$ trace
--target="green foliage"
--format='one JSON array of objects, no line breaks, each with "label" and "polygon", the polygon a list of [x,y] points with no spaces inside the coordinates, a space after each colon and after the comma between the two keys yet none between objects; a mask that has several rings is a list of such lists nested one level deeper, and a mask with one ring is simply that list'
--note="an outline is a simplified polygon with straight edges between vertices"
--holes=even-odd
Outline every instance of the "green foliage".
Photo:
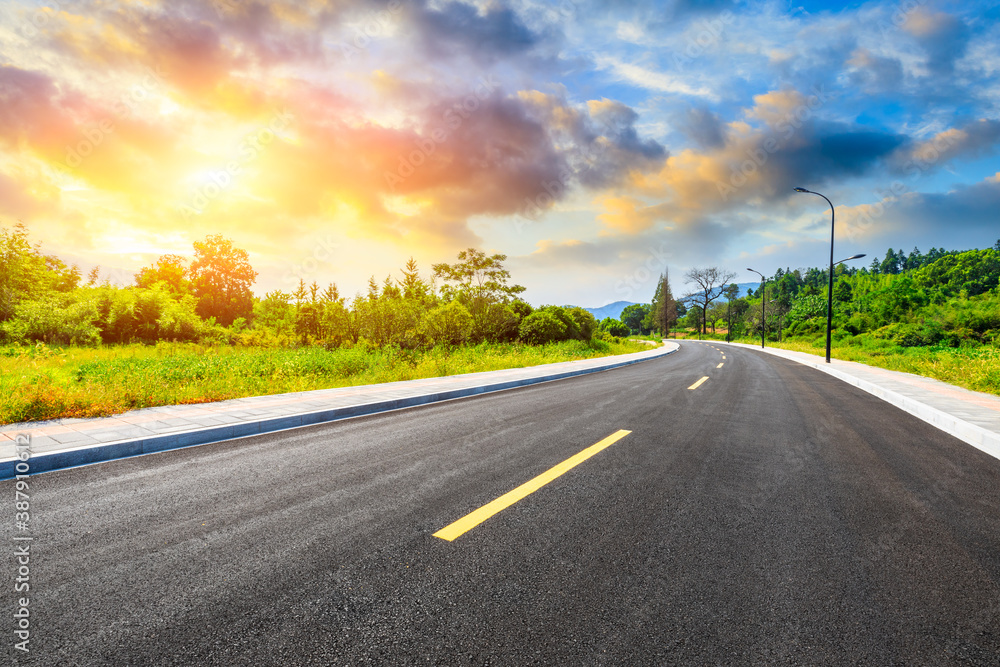
[{"label": "green foliage", "polygon": [[100,331],[94,323],[98,316],[95,302],[91,300],[77,300],[73,295],[60,292],[50,292],[35,299],[24,299],[16,304],[12,318],[0,324],[0,339],[11,342],[40,342],[48,344],[61,344],[92,345],[100,342]]},{"label": "green foliage", "polygon": [[1000,251],[991,248],[983,250],[974,250],[946,256],[913,272],[913,281],[916,286],[935,290],[946,296],[957,296],[963,293],[968,296],[977,296],[997,287],[1000,280]]},{"label": "green foliage", "polygon": [[620,316],[620,320],[635,334],[648,334],[651,330],[646,321],[652,309],[650,304],[633,304],[624,308]]},{"label": "green foliage", "polygon": [[600,326],[601,330],[605,331],[612,336],[617,337],[624,337],[628,336],[630,332],[629,327],[619,320],[608,317],[601,321]]},{"label": "green foliage", "polygon": [[424,322],[427,334],[433,344],[460,345],[468,340],[473,328],[473,320],[467,309],[457,301],[453,301],[437,307],[428,312]]},{"label": "green foliage", "polygon": [[564,320],[558,317],[549,308],[534,311],[522,320],[519,327],[519,333],[521,340],[531,344],[543,344],[567,338],[567,326]]},{"label": "green foliage", "polygon": [[591,343],[575,340],[536,346],[513,344],[485,344],[458,347],[442,346],[410,352],[393,346],[378,348],[362,342],[330,351],[318,346],[286,349],[215,346],[185,343],[82,348],[54,348],[43,344],[0,348],[0,423],[72,417],[104,416],[130,409],[169,404],[196,403],[242,397],[423,378],[502,369],[639,351],[646,348],[637,344]]}]

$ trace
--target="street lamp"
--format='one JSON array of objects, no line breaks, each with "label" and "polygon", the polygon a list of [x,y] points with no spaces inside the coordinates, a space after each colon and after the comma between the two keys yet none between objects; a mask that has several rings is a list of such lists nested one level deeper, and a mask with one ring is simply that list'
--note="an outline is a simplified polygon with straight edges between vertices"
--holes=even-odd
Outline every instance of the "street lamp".
[{"label": "street lamp", "polygon": [[765,346],[765,310],[764,312],[766,296],[765,295],[766,279],[762,273],[747,267],[748,271],[758,274],[761,278],[761,290],[762,312],[762,322],[761,320],[762,334],[761,338],[762,350]]},{"label": "street lamp", "polygon": [[845,259],[835,262],[834,265],[838,265],[845,262],[866,257],[866,254],[857,254]]},{"label": "street lamp", "polygon": [[834,239],[835,210],[831,201],[824,195],[799,187],[795,187],[794,192],[815,194],[822,197],[827,201],[831,208],[831,241],[828,292],[827,325],[826,348],[826,363],[830,363],[832,332],[832,301],[833,293]]},{"label": "street lamp", "polygon": [[726,342],[729,343],[730,342],[731,322],[731,302],[732,290],[730,289],[727,293],[727,329]]}]

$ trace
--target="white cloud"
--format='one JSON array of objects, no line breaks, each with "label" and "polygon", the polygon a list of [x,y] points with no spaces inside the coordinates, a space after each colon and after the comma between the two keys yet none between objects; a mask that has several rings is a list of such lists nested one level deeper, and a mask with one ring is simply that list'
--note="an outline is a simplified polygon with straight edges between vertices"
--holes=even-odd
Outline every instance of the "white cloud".
[{"label": "white cloud", "polygon": [[714,101],[718,100],[718,96],[706,87],[693,87],[669,74],[622,61],[614,57],[600,56],[597,60],[598,67],[603,70],[609,70],[621,81],[626,81],[636,86],[650,90],[699,97]]}]

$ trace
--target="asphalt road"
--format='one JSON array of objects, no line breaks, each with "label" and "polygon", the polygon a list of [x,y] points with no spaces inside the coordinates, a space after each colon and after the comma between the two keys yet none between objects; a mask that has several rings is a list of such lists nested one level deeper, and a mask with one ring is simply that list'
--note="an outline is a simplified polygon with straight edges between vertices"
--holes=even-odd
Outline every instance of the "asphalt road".
[{"label": "asphalt road", "polygon": [[[52,473],[32,478],[31,659],[6,646],[17,665],[349,665],[1000,664],[1000,462],[904,413],[818,371],[756,352],[687,342],[674,355],[617,370],[410,410]],[[631,433],[450,542],[434,536],[435,532],[623,428]],[[0,493],[13,514],[14,482],[1,482]],[[7,584],[3,608],[12,610],[17,596]],[[12,521],[5,520],[6,543],[11,545]]]}]

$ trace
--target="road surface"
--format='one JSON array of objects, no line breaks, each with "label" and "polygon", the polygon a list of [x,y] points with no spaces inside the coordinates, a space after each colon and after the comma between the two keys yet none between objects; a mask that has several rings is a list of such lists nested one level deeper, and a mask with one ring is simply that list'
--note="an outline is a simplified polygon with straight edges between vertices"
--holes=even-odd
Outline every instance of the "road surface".
[{"label": "road surface", "polygon": [[[861,664],[1000,664],[1000,462],[881,401],[818,371],[753,351],[685,341],[678,353],[623,369],[375,416],[52,473],[32,478],[31,654],[8,648],[16,665],[349,665],[436,664],[474,665]],[[469,519],[447,540],[434,534],[539,476],[537,487],[483,521]],[[592,455],[561,473],[557,466],[587,449]],[[14,481],[0,484],[13,515]],[[9,585],[4,608],[13,609],[17,597]]]}]

